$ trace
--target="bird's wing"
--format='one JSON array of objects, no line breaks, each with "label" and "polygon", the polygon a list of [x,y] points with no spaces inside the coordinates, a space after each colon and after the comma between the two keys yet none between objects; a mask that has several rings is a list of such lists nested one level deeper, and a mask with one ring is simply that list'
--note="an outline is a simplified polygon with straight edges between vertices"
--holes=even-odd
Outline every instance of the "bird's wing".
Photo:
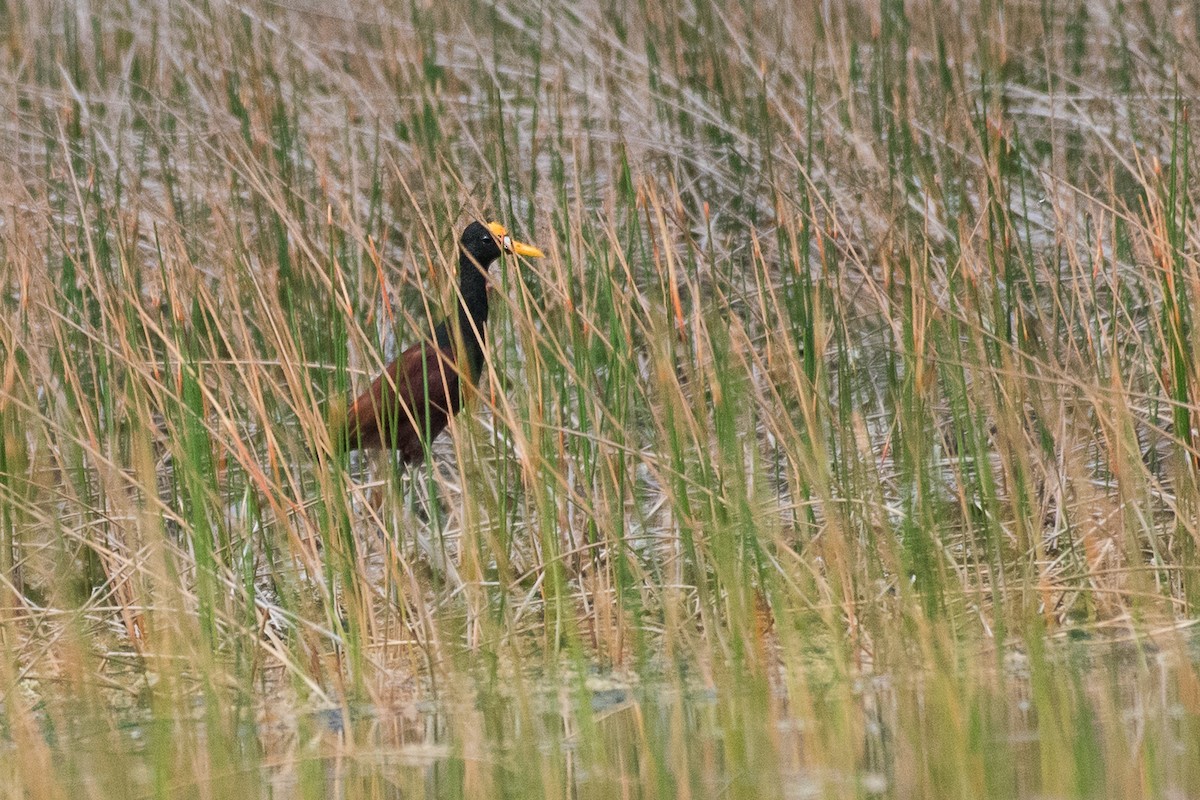
[{"label": "bird's wing", "polygon": [[461,406],[460,377],[452,350],[425,343],[407,348],[351,405],[347,413],[347,437],[351,448],[387,447],[400,450],[406,461],[416,461],[424,455],[423,441],[427,438],[431,441],[443,430],[450,416],[457,413]]}]

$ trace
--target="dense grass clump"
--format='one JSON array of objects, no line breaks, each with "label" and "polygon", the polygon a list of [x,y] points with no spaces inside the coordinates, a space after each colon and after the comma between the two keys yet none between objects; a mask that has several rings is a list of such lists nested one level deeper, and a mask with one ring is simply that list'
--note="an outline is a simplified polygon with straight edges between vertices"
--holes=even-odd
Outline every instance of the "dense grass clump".
[{"label": "dense grass clump", "polygon": [[[0,797],[1165,797],[1200,793],[1200,565],[1200,339],[1193,313],[1200,287],[1191,101],[1200,85],[1200,17],[1167,3],[640,3],[244,5],[0,2],[0,648]],[[497,219],[549,258],[496,266],[485,378],[426,464],[408,471],[384,455],[338,454],[326,417],[454,305],[455,238],[470,219]]]}]

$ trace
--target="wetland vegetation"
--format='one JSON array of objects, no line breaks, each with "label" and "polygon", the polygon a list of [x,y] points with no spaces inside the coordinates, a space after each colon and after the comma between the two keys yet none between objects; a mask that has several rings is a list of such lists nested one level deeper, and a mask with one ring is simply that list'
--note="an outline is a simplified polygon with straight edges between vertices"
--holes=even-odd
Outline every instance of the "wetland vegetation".
[{"label": "wetland vegetation", "polygon": [[[0,0],[0,798],[541,798],[1184,797],[1200,794],[1200,566],[1200,336],[1193,315],[1200,279],[1191,111],[1200,86],[1200,11],[1177,2],[713,2],[706,0],[481,3]],[[471,219],[497,220],[548,257],[496,264],[483,381],[424,464],[337,451],[326,419],[454,304],[457,235]]]}]

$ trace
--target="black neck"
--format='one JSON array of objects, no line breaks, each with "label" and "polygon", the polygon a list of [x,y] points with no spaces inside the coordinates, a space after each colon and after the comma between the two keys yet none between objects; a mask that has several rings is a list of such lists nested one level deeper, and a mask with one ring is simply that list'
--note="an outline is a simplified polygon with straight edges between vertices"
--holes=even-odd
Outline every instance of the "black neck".
[{"label": "black neck", "polygon": [[464,332],[471,332],[473,322],[482,334],[488,316],[487,275],[488,264],[477,264],[471,256],[464,252],[460,254],[459,277],[459,286],[461,297],[459,303],[459,316]]},{"label": "black neck", "polygon": [[460,256],[459,279],[459,288],[461,296],[459,300],[459,322],[466,359],[473,378],[478,378],[483,366],[483,348],[488,312],[487,277],[486,272],[489,264],[479,264],[464,251]]}]

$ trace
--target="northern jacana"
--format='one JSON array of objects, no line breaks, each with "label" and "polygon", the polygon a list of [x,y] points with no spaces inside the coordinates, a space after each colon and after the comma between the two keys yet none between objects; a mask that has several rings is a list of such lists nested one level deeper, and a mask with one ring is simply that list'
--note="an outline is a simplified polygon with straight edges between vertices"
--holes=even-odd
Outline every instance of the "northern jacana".
[{"label": "northern jacana", "polygon": [[410,346],[348,407],[344,423],[332,425],[335,442],[342,438],[350,449],[380,448],[398,450],[407,465],[422,460],[428,445],[442,432],[451,416],[457,414],[462,407],[464,380],[474,384],[480,377],[484,362],[485,328],[488,316],[488,269],[503,251],[538,259],[544,255],[537,247],[514,241],[501,224],[473,222],[464,230],[459,243],[459,288],[457,325],[446,319],[434,328],[432,338]]}]

